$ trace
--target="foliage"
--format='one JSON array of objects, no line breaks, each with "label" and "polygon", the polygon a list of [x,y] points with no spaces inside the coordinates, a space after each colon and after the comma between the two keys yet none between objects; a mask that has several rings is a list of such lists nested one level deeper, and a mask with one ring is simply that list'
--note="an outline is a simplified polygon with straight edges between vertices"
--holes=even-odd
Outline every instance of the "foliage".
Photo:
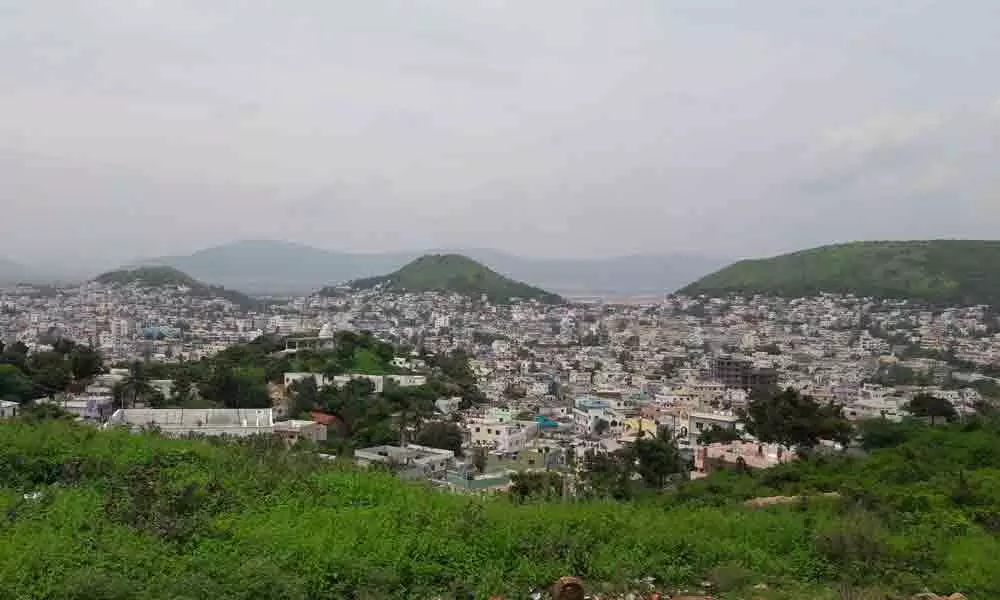
[{"label": "foliage", "polygon": [[906,410],[914,416],[930,419],[933,425],[939,417],[950,421],[957,417],[957,412],[951,402],[945,399],[929,394],[916,394],[906,406]]},{"label": "foliage", "polygon": [[761,440],[804,449],[812,448],[821,440],[832,440],[844,443],[848,441],[851,429],[839,406],[832,404],[820,404],[809,396],[804,396],[790,387],[782,392],[755,397],[749,403],[746,418],[746,430]]},{"label": "foliage", "polygon": [[[691,587],[706,579],[733,590],[727,597],[771,596],[750,588],[764,582],[781,597],[834,598],[838,588],[877,580],[889,597],[905,597],[924,590],[961,590],[971,598],[1000,598],[1000,575],[995,568],[1000,539],[989,529],[1000,522],[1000,424],[986,420],[934,427],[911,424],[901,445],[873,451],[870,457],[816,456],[770,470],[741,475],[725,472],[626,504],[586,500],[512,503],[504,498],[477,498],[432,492],[384,474],[360,471],[292,450],[265,438],[239,442],[174,440],[49,421],[41,424],[15,423],[0,428],[0,565],[0,589],[11,598],[201,598],[236,599],[407,598],[451,597],[457,589],[516,597],[570,572],[590,582],[625,583],[649,575],[668,586]],[[839,491],[843,497],[756,510],[741,505],[748,496]]]},{"label": "foliage", "polygon": [[522,471],[512,475],[510,491],[512,501],[521,503],[531,500],[555,500],[563,497],[564,483],[564,476],[554,471]]},{"label": "foliage", "polygon": [[1000,241],[936,240],[935,241],[861,242],[826,246],[766,259],[740,261],[687,286],[680,293],[691,295],[763,294],[791,297],[811,296],[821,293],[846,293],[883,298],[905,298],[952,305],[1000,304]]},{"label": "foliage", "polygon": [[65,338],[53,339],[53,350],[29,353],[28,347],[20,342],[0,347],[0,398],[24,403],[43,396],[51,397],[71,389],[78,391],[91,379],[104,371],[103,358],[98,351],[86,346],[79,345]]},{"label": "foliage", "polygon": [[15,365],[9,364],[0,364],[0,400],[9,400],[20,402],[27,398],[34,388],[32,382]]},{"label": "foliage", "polygon": [[714,426],[701,432],[697,438],[697,443],[701,445],[709,445],[715,443],[726,443],[740,440],[742,436],[740,432],[734,429]]},{"label": "foliage", "polygon": [[477,299],[484,294],[492,303],[507,304],[516,298],[524,300],[538,300],[545,303],[559,303],[563,300],[556,295],[520,282],[511,280],[464,256],[453,254],[436,254],[422,256],[398,270],[388,275],[357,280],[351,283],[353,288],[366,289],[381,285],[388,288],[413,292],[451,292]]},{"label": "foliage", "polygon": [[458,456],[462,456],[462,450],[463,434],[462,430],[457,424],[448,422],[436,421],[427,424],[421,428],[416,437],[416,442],[420,445],[436,448],[451,450]]},{"label": "foliage", "polygon": [[685,462],[681,457],[677,446],[668,428],[660,428],[656,435],[652,437],[641,437],[635,441],[632,451],[637,467],[637,472],[644,484],[648,487],[654,489],[662,489],[668,481],[669,477],[683,472],[686,466]]}]

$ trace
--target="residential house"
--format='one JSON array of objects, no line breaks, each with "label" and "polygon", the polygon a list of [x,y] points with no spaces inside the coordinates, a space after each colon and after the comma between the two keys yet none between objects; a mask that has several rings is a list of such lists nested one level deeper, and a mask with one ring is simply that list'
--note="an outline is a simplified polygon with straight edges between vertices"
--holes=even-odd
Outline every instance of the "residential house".
[{"label": "residential house", "polygon": [[0,400],[0,420],[13,418],[18,416],[20,407],[19,403],[5,400]]}]

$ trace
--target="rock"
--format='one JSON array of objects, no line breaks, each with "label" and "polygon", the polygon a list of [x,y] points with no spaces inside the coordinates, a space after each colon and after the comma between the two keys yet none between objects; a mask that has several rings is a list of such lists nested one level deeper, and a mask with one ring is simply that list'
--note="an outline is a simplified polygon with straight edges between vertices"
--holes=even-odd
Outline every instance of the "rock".
[{"label": "rock", "polygon": [[964,594],[960,593],[953,593],[952,595],[947,598],[947,600],[968,600],[968,599]]},{"label": "rock", "polygon": [[552,587],[551,594],[553,600],[584,600],[585,594],[582,582],[579,578],[568,576],[561,578],[554,583]]}]

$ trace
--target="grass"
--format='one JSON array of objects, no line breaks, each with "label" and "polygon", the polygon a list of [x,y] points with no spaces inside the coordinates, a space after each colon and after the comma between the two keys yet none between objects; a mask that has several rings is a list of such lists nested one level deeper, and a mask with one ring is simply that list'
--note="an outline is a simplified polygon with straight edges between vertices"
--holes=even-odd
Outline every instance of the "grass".
[{"label": "grass", "polygon": [[[0,427],[0,499],[7,515],[0,523],[0,589],[7,598],[44,598],[425,598],[467,590],[518,597],[567,573],[583,577],[593,586],[623,586],[648,575],[669,586],[692,587],[709,577],[727,588],[721,597],[741,598],[758,583],[769,587],[756,596],[834,598],[845,576],[860,588],[883,586],[898,593],[960,590],[974,597],[1000,597],[1000,573],[995,569],[1000,541],[959,508],[934,500],[893,520],[882,519],[875,508],[827,500],[755,511],[741,506],[739,489],[765,485],[760,481],[704,481],[682,495],[662,496],[631,504],[592,502],[515,505],[505,498],[469,498],[402,483],[388,475],[320,461],[259,440],[239,445],[138,436],[119,431],[100,432],[69,424],[8,424]],[[803,488],[825,486],[819,471],[804,471],[797,484]],[[27,491],[42,491],[41,501],[23,500]],[[960,444],[944,445],[942,453],[956,452]],[[974,453],[981,447],[969,442],[965,449]]]}]

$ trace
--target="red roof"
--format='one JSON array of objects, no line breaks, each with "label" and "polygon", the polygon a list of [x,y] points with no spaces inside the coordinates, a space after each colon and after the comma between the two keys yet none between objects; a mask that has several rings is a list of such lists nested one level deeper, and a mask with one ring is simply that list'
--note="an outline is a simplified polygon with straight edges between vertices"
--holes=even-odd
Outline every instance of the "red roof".
[{"label": "red roof", "polygon": [[334,415],[327,414],[320,411],[312,411],[311,414],[312,420],[317,423],[327,426],[334,424],[338,421],[338,418]]}]

